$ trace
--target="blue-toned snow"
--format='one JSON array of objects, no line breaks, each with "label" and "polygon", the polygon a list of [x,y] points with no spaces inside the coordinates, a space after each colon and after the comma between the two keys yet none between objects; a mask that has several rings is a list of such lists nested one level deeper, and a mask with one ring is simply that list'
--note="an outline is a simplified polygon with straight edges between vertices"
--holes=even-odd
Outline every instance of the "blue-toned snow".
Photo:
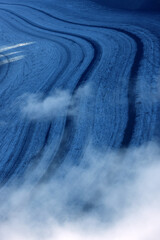
[{"label": "blue-toned snow", "polygon": [[[75,195],[62,204],[68,209],[66,215],[78,216],[96,208],[99,215],[108,220],[112,214],[112,207],[108,204],[100,201],[101,205],[95,196],[100,194],[103,198],[102,189],[98,187],[107,179],[106,189],[110,186],[121,188],[125,182],[134,177],[138,164],[143,165],[145,160],[141,154],[135,157],[123,157],[128,149],[136,147],[138,148],[149,142],[159,142],[160,131],[160,12],[140,12],[111,8],[114,4],[105,5],[105,1],[75,0],[37,0],[22,1],[14,0],[7,0],[0,3],[0,114],[0,179],[2,200],[7,188],[15,185],[19,187],[28,186],[34,191],[42,184],[51,181],[57,184],[53,191],[53,196],[47,192],[48,196],[53,200],[56,194],[62,198],[68,188],[68,194]],[[100,161],[101,157],[106,159],[101,166],[95,164],[95,168],[90,167],[92,157],[85,157],[89,150],[89,155],[98,156],[96,161]],[[88,190],[96,185],[96,179],[104,169],[96,188],[86,197]],[[103,157],[111,151],[116,151],[116,159],[112,167],[113,157]],[[151,4],[148,0],[148,5],[133,8],[148,9]],[[110,190],[105,190],[103,185],[104,196],[110,195]],[[78,178],[76,187],[68,187]],[[61,211],[57,211],[57,218],[61,218]],[[122,203],[116,203],[117,208],[121,208]],[[66,176],[66,172],[71,172],[71,176]],[[57,192],[57,186],[62,192]],[[126,203],[122,197],[122,202]],[[119,169],[120,166],[126,166]]]}]

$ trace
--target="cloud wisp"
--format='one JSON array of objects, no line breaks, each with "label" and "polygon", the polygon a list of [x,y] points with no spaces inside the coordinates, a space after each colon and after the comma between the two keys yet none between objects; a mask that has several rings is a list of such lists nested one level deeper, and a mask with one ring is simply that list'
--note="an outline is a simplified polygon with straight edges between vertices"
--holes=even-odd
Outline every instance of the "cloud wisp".
[{"label": "cloud wisp", "polygon": [[[24,58],[25,56],[21,54],[22,55],[17,55],[21,53],[21,51],[8,52],[13,49],[15,49],[21,47],[23,47],[34,44],[34,42],[27,42],[25,43],[21,43],[9,46],[1,46],[0,49],[0,66],[3,65],[18,61]],[[13,55],[16,55],[18,56],[11,57],[9,57]]]},{"label": "cloud wisp", "polygon": [[25,43],[21,43],[9,46],[4,46],[0,47],[0,53],[4,52],[17,48],[26,46],[34,44],[36,42],[27,42]]},{"label": "cloud wisp", "polygon": [[91,90],[89,85],[86,85],[86,86],[79,88],[73,95],[72,97],[71,93],[67,90],[61,90],[59,89],[55,90],[53,94],[49,96],[45,97],[41,94],[25,94],[19,98],[20,100],[20,109],[22,114],[26,117],[31,120],[47,120],[52,119],[55,117],[62,117],[67,115],[65,114],[72,116],[76,115],[77,109],[76,103],[78,99],[79,99],[83,96],[88,96],[91,94]]},{"label": "cloud wisp", "polygon": [[2,240],[17,240],[19,239],[24,240],[28,239],[33,240],[43,239],[44,240],[67,240],[65,239],[76,240],[100,240],[158,240],[160,236],[159,226],[160,220],[160,191],[159,193],[160,179],[159,175],[160,169],[160,164],[159,159],[160,149],[158,144],[150,143],[138,148],[133,148],[123,151],[111,151],[107,153],[100,153],[94,150],[90,146],[85,152],[80,164],[73,166],[61,166],[53,177],[51,181],[40,185],[31,191],[31,186],[24,186],[20,188],[9,189],[10,197],[5,197],[5,190],[3,196],[5,200],[1,205],[0,235]]},{"label": "cloud wisp", "polygon": [[12,57],[14,58],[5,59],[1,61],[0,60],[0,65],[8,64],[13,62],[18,61],[24,58],[24,55],[19,55],[21,56]]},{"label": "cloud wisp", "polygon": [[[91,84],[87,84],[82,87],[80,87],[72,94],[69,90],[65,89],[55,89],[53,93],[47,96],[45,94],[41,93],[36,94],[32,93],[26,93],[18,98],[16,103],[19,107],[21,114],[25,117],[31,120],[38,120],[42,121],[47,120],[51,120],[57,117],[63,117],[67,115],[70,116],[76,116],[78,113],[78,108],[81,103],[82,99],[89,99],[93,97],[93,92]],[[158,102],[159,97],[158,93],[159,89],[157,86],[157,90],[154,94],[147,90],[142,94],[138,97],[137,103],[141,103],[141,105],[147,108],[148,105]],[[108,103],[108,107],[122,106],[121,105],[125,106],[127,102],[126,96],[122,97],[122,99],[118,99],[119,91],[114,91],[113,98]],[[146,89],[150,89],[149,88],[146,84]],[[94,101],[94,99],[91,100]]]}]

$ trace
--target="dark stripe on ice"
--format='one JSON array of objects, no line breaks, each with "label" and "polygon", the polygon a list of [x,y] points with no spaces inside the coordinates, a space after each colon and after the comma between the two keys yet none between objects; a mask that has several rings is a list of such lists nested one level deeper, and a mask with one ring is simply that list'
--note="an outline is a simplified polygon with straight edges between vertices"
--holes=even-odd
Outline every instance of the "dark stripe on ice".
[{"label": "dark stripe on ice", "polygon": [[[138,71],[139,69],[140,63],[143,58],[144,53],[143,44],[140,38],[134,34],[128,31],[122,29],[97,25],[91,25],[73,22],[56,17],[42,10],[34,8],[35,7],[28,6],[21,4],[11,4],[13,5],[17,5],[27,7],[36,10],[53,18],[60,21],[71,24],[82,26],[90,27],[94,27],[106,29],[113,30],[123,33],[127,35],[135,41],[137,46],[137,49],[135,57],[134,62],[131,69],[130,79],[128,89],[128,105],[129,103],[128,110],[128,120],[121,146],[124,147],[128,147],[131,141],[133,135],[135,123],[136,121],[136,117],[135,98],[136,100],[135,93],[135,88],[138,75]],[[87,74],[88,68],[87,68],[83,74],[77,86],[78,87],[84,82]],[[68,119],[65,126],[69,126],[69,120]],[[94,47],[95,50],[98,47]],[[98,51],[96,51],[95,55],[96,55]]]}]

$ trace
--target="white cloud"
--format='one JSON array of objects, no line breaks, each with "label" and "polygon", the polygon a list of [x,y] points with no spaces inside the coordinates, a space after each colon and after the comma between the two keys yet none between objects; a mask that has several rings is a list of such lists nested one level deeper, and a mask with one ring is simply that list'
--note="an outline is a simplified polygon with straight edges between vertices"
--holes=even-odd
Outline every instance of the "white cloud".
[{"label": "white cloud", "polygon": [[10,50],[21,47],[27,46],[36,43],[34,42],[27,42],[25,43],[21,43],[9,46],[1,46],[0,49],[0,53]]},{"label": "white cloud", "polygon": [[3,54],[5,53],[1,54],[0,53],[0,58],[4,58],[4,57],[12,55],[21,53],[23,51],[14,51],[16,52],[7,53]]},{"label": "white cloud", "polygon": [[1,46],[0,49],[0,66],[3,65],[8,64],[13,62],[18,61],[24,58],[26,56],[22,55],[20,55],[13,57],[9,57],[16,54],[21,53],[21,51],[9,52],[8,51],[16,48],[23,47],[33,44],[35,43],[33,42],[27,42],[25,43],[21,43],[9,46]]},{"label": "white cloud", "polygon": [[83,158],[78,166],[62,166],[53,177],[52,181],[35,188],[36,192],[30,190],[30,186],[24,186],[21,188],[10,190],[10,197],[6,197],[4,202],[0,207],[1,216],[7,218],[0,222],[0,232],[1,240],[24,240],[28,239],[33,240],[69,240],[143,240],[159,240],[160,236],[160,179],[159,175],[160,171],[160,149],[158,144],[151,143],[138,148],[132,148],[125,151],[111,151],[108,153],[100,153],[89,147],[85,153]]},{"label": "white cloud", "polygon": [[24,55],[21,55],[11,58],[8,59],[8,58],[5,59],[0,61],[0,65],[8,64],[13,62],[18,61],[24,58]]},{"label": "white cloud", "polygon": [[41,96],[37,94],[27,95],[23,98],[24,100],[22,109],[22,113],[26,116],[31,119],[45,119],[52,118],[55,116],[62,116],[66,114],[66,111],[69,106],[71,99],[69,92],[65,91],[56,91],[54,95],[45,98],[43,99],[39,97]]},{"label": "white cloud", "polygon": [[44,98],[42,94],[26,94],[20,97],[20,99],[19,103],[22,114],[26,117],[32,120],[45,120],[52,119],[55,117],[61,117],[66,115],[67,114],[71,116],[75,115],[77,110],[76,101],[82,97],[91,95],[90,94],[90,89],[89,85],[86,85],[86,86],[79,88],[73,95],[72,97],[71,93],[67,90],[61,90],[59,89],[55,90],[53,94]]}]

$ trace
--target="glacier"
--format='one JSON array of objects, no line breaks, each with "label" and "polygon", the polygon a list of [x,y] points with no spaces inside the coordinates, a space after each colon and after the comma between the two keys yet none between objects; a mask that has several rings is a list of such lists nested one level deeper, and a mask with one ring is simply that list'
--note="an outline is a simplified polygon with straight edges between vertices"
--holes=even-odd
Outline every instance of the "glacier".
[{"label": "glacier", "polygon": [[[74,236],[72,228],[75,222],[82,227],[82,221],[91,228],[96,228],[95,239],[99,239],[97,235],[104,239],[113,240],[117,239],[150,240],[159,240],[158,224],[160,217],[159,192],[158,188],[160,181],[158,175],[159,171],[160,109],[160,1],[95,0],[45,0],[5,0],[0,2],[0,71],[1,77],[0,100],[0,182],[1,186],[0,203],[0,240],[50,239],[65,239],[65,232],[69,239],[94,239],[89,230],[77,230]],[[154,223],[155,228],[145,235],[145,216],[146,212],[149,219],[156,219]],[[132,225],[136,226],[137,235],[132,238],[125,229],[128,219],[132,219]],[[139,231],[137,223],[141,214],[144,224]],[[110,226],[123,218],[120,225],[123,232],[116,227]],[[55,238],[50,223],[56,228]],[[12,229],[13,234],[8,234],[8,229]],[[131,214],[132,211],[138,212],[137,215]],[[103,228],[103,234],[98,232]],[[45,231],[40,234],[42,227]],[[51,230],[51,237],[47,235]],[[28,224],[30,229],[25,230]],[[110,229],[104,233],[105,228]],[[30,234],[27,239],[26,232]]]}]

